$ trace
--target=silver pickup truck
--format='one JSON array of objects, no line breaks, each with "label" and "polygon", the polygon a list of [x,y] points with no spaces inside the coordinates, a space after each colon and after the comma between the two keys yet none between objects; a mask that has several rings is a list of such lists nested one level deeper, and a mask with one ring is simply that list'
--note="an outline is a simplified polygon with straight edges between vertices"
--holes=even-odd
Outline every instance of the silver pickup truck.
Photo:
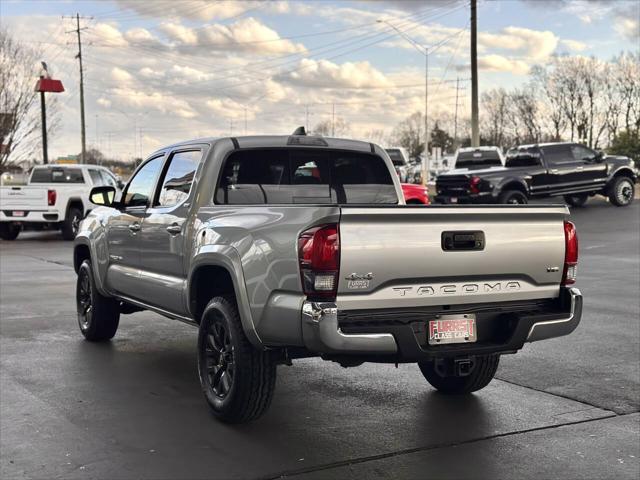
[{"label": "silver pickup truck", "polygon": [[204,396],[216,416],[226,422],[246,422],[263,414],[271,403],[277,366],[298,358],[318,356],[350,368],[366,362],[416,363],[428,382],[443,393],[464,394],[481,389],[494,378],[500,355],[517,352],[526,343],[569,334],[581,319],[582,297],[574,285],[577,265],[577,236],[566,206],[406,206],[391,161],[383,149],[371,143],[296,134],[289,136],[262,136],[192,140],[155,151],[138,169],[120,195],[110,186],[94,187],[90,199],[97,205],[81,224],[74,246],[74,266],[78,275],[76,295],[79,326],[88,341],[106,341],[115,335],[120,315],[146,309],[198,327],[198,372]]}]

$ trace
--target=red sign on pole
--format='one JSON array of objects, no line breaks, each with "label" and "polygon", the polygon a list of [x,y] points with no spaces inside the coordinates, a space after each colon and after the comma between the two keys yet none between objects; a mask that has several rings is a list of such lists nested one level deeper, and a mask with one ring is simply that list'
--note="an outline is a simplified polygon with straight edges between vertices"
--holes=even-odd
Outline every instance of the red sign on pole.
[{"label": "red sign on pole", "polygon": [[62,83],[60,80],[50,79],[52,78],[41,77],[36,84],[35,91],[40,92],[44,92],[59,93],[64,92],[64,88]]}]

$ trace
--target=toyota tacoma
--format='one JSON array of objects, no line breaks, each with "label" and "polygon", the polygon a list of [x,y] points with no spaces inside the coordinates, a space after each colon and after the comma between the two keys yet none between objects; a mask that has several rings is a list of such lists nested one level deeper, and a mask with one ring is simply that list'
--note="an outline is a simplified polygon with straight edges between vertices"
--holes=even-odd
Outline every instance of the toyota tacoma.
[{"label": "toyota tacoma", "polygon": [[120,195],[110,185],[93,188],[90,199],[97,205],[82,222],[74,246],[77,315],[81,332],[88,341],[107,341],[116,333],[120,316],[145,309],[198,327],[197,366],[203,394],[216,417],[232,424],[255,419],[266,411],[273,396],[277,366],[303,357],[319,357],[351,368],[365,362],[416,363],[425,380],[445,394],[467,394],[485,387],[493,379],[501,355],[515,353],[527,343],[571,333],[581,320],[582,297],[575,285],[578,251],[577,237],[566,206],[406,206],[391,159],[381,147],[366,142],[310,136],[299,130],[294,135],[204,139],[175,144],[157,151],[141,164]]}]

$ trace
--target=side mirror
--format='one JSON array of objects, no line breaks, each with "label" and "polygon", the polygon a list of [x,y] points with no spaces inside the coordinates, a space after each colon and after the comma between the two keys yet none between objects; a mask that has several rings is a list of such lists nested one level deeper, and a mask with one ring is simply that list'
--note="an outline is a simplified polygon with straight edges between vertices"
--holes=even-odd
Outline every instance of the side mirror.
[{"label": "side mirror", "polygon": [[605,154],[601,151],[597,151],[594,158],[595,162],[602,162],[604,159]]},{"label": "side mirror", "polygon": [[98,186],[93,188],[90,192],[89,199],[93,204],[101,206],[109,206],[113,205],[115,197],[116,189],[111,186]]}]

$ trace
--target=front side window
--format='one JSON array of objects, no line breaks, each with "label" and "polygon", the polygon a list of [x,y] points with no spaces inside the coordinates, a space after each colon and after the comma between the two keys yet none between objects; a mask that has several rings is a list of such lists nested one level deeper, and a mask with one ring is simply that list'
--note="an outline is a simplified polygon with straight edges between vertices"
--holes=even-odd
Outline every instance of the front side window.
[{"label": "front side window", "polygon": [[111,186],[112,187],[117,188],[117,183],[115,179],[111,174],[106,171],[100,169],[100,173],[102,177],[103,185]]},{"label": "front side window", "polygon": [[571,149],[570,145],[553,145],[549,146],[546,146],[542,148],[544,155],[545,160],[548,164],[553,165],[558,165],[563,164],[570,163],[574,162],[574,158]]},{"label": "front side window", "polygon": [[575,160],[580,162],[591,161],[595,158],[595,152],[588,148],[581,145],[572,145],[571,148],[573,156]]},{"label": "front side window", "polygon": [[216,193],[215,202],[221,204],[314,204],[319,203],[334,204],[363,203],[394,204],[398,202],[392,178],[384,160],[376,155],[352,152],[294,149],[265,149],[235,152],[225,162]]},{"label": "front side window", "polygon": [[29,183],[71,183],[80,184],[84,183],[84,179],[81,168],[57,168],[38,168],[34,169]]},{"label": "front side window", "polygon": [[88,171],[93,184],[93,185],[98,186],[104,185],[104,183],[99,171],[98,171],[94,169],[89,169]]},{"label": "front side window", "polygon": [[162,156],[154,158],[146,163],[136,173],[128,185],[123,198],[124,207],[145,207],[149,205],[150,200],[158,173],[162,165]]},{"label": "front side window", "polygon": [[199,163],[202,155],[200,150],[177,152],[171,157],[170,162],[165,174],[159,194],[158,205],[165,207],[177,205],[187,198]]}]

